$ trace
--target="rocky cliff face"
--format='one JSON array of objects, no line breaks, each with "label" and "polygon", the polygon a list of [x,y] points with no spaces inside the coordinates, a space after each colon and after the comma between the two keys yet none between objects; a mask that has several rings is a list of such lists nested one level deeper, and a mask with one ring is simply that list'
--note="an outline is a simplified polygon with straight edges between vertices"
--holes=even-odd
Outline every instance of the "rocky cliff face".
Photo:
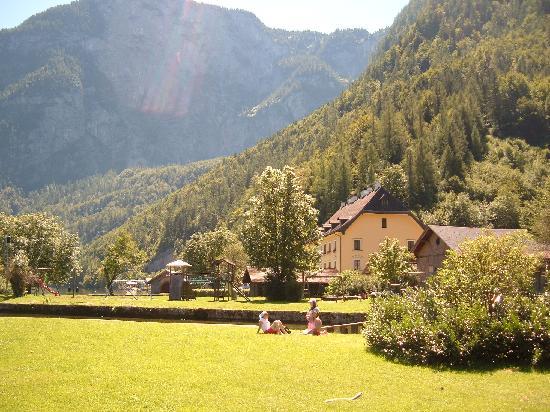
[{"label": "rocky cliff face", "polygon": [[311,32],[289,32],[266,28],[253,14],[182,0],[80,0],[69,5],[56,7],[31,18],[16,29],[0,31],[0,164],[3,180],[28,189],[38,188],[47,183],[67,181],[112,169],[143,165],[149,166],[184,162],[237,152],[296,120],[338,95],[365,68],[382,32],[372,35],[362,30],[339,31],[329,35]]}]

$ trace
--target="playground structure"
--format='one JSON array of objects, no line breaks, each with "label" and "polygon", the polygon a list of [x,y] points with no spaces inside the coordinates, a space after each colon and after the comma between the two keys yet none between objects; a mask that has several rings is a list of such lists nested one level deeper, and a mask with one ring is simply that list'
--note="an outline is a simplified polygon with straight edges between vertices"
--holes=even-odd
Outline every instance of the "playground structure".
[{"label": "playground structure", "polygon": [[213,284],[214,292],[214,300],[232,300],[230,299],[236,300],[238,295],[245,299],[248,302],[252,301],[250,299],[243,289],[239,286],[240,280],[236,275],[236,265],[232,262],[226,259],[217,259],[212,263],[214,278]]},{"label": "playground structure", "polygon": [[188,263],[181,260],[177,260],[170,263],[166,266],[169,272],[169,300],[185,300],[194,299],[195,297],[190,281],[190,276],[188,273],[188,269],[192,266]]},{"label": "playground structure", "polygon": [[[43,296],[47,292],[52,293],[55,297],[60,295],[56,289],[52,288],[45,283],[42,277],[38,274],[32,273],[30,277],[29,282],[30,288],[35,287],[35,296],[41,291]],[[51,270],[51,268],[36,268],[36,272],[40,273],[41,272],[45,272]]]}]

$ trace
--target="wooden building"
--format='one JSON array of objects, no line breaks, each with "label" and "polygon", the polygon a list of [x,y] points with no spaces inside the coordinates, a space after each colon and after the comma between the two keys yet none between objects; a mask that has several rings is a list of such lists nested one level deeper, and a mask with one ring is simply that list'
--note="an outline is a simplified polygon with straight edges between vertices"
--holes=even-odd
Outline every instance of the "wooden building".
[{"label": "wooden building", "polygon": [[341,276],[336,269],[323,269],[323,270],[305,277],[304,295],[308,297],[321,297],[324,295],[326,287],[335,279]]},{"label": "wooden building", "polygon": [[247,266],[243,274],[242,281],[243,285],[249,285],[249,296],[251,297],[266,296],[266,279],[267,273],[255,267]]},{"label": "wooden building", "polygon": [[170,279],[170,274],[168,270],[164,269],[147,281],[151,288],[151,294],[169,293]]},{"label": "wooden building", "polygon": [[416,257],[418,271],[422,273],[421,278],[422,282],[435,273],[440,268],[448,250],[458,250],[461,243],[467,240],[475,239],[486,233],[492,234],[496,236],[502,236],[516,232],[525,232],[521,229],[494,229],[463,227],[450,226],[428,225],[428,226],[415,245],[413,251]]},{"label": "wooden building", "polygon": [[352,198],[330,217],[323,226],[323,238],[321,246],[321,257],[320,270],[335,269],[337,273],[346,270],[355,270],[364,271],[370,255],[379,250],[379,245],[386,237],[399,239],[401,245],[407,247],[411,250],[419,237],[423,233],[425,226],[401,201],[397,199],[382,187],[373,190],[369,189],[361,193],[361,196]]}]

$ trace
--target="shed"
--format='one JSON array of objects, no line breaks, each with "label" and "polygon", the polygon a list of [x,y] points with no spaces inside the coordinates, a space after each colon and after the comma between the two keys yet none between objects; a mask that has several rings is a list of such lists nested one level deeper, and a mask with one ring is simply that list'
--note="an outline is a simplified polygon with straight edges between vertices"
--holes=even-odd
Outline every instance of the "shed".
[{"label": "shed", "polygon": [[339,272],[334,268],[330,269],[324,269],[318,272],[308,275],[305,280],[304,291],[311,297],[319,297],[323,296],[326,288],[332,281],[340,276]]},{"label": "shed", "polygon": [[248,284],[250,287],[249,296],[253,297],[260,296],[265,296],[266,292],[266,281],[267,273],[255,267],[247,266],[243,274],[242,281],[243,284]]},{"label": "shed", "polygon": [[473,240],[485,234],[491,234],[498,237],[514,233],[525,233],[524,229],[497,229],[447,226],[429,225],[425,230],[413,248],[413,252],[416,258],[418,271],[422,273],[419,280],[423,282],[430,276],[437,272],[441,266],[448,250],[460,250],[460,244],[467,240]]},{"label": "shed", "polygon": [[151,288],[151,294],[169,293],[170,275],[169,271],[166,269],[164,269],[147,281]]}]

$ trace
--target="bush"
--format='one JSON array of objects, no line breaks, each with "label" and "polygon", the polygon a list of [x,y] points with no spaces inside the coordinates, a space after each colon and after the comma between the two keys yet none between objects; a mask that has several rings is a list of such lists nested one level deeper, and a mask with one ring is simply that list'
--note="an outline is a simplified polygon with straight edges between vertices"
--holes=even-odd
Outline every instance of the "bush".
[{"label": "bush", "polygon": [[[440,364],[470,366],[480,364],[503,364],[532,365],[544,367],[550,366],[550,296],[538,297],[531,294],[527,284],[536,262],[532,257],[518,254],[521,249],[522,240],[516,237],[496,238],[486,236],[463,244],[461,254],[451,253],[445,262],[443,268],[429,284],[426,289],[417,290],[410,288],[401,296],[390,296],[376,301],[367,317],[363,333],[368,345],[375,351],[389,357],[419,364]],[[502,303],[492,307],[488,293],[496,288],[504,297]]]},{"label": "bush", "polygon": [[300,301],[303,296],[303,288],[301,284],[295,280],[291,281],[283,282],[277,277],[268,275],[266,285],[266,296],[268,300],[279,301]]},{"label": "bush", "polygon": [[399,284],[402,286],[414,286],[417,280],[409,274],[413,271],[413,264],[414,256],[405,247],[401,246],[398,239],[385,238],[379,245],[379,250],[370,256],[368,265],[369,273],[379,279],[382,287],[388,289],[391,284]]},{"label": "bush", "polygon": [[332,281],[324,291],[328,295],[342,296],[349,295],[359,295],[363,293],[367,293],[381,289],[380,288],[380,282],[377,276],[373,275],[366,275],[360,272],[347,270],[349,271],[343,271],[340,276]]},{"label": "bush", "polygon": [[27,284],[29,280],[29,275],[30,271],[29,266],[29,262],[26,253],[23,251],[17,251],[10,266],[9,280],[13,293],[15,297],[20,297],[24,295]]}]

